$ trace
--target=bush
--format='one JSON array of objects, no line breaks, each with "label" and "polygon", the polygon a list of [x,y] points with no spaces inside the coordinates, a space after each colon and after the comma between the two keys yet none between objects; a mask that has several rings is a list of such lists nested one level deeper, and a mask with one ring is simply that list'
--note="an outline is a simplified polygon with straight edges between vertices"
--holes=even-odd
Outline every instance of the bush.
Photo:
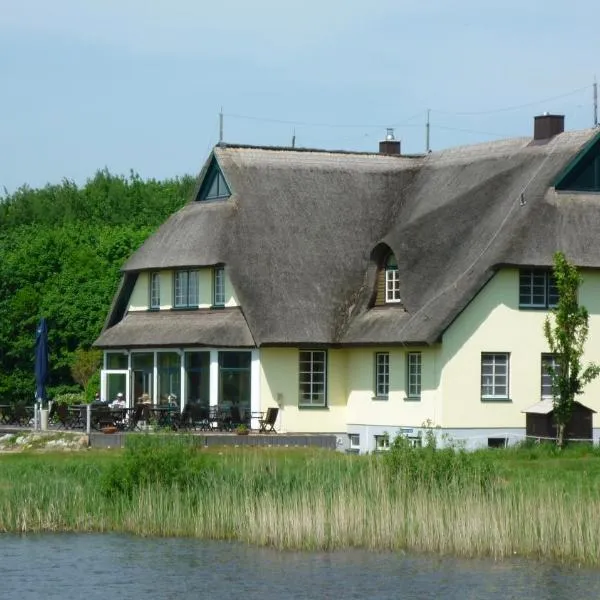
[{"label": "bush", "polygon": [[69,392],[67,393],[62,393],[57,395],[52,399],[56,403],[61,403],[71,405],[85,404],[85,397],[84,393],[78,392],[79,393]]},{"label": "bush", "polygon": [[449,447],[438,449],[434,443],[428,444],[423,448],[413,447],[408,439],[399,434],[390,445],[390,449],[384,456],[384,463],[390,476],[401,479],[409,485],[420,484],[430,487],[446,487],[450,485],[462,486],[468,484],[475,484],[486,490],[497,476],[489,458],[489,454],[483,453],[468,452],[461,448]]},{"label": "bush", "polygon": [[114,464],[102,477],[101,488],[104,495],[110,497],[124,495],[131,498],[135,490],[151,486],[169,488],[176,486],[182,489],[200,481],[203,475],[205,462],[195,448],[193,439],[187,436],[168,436],[138,435],[128,437],[123,460]]}]

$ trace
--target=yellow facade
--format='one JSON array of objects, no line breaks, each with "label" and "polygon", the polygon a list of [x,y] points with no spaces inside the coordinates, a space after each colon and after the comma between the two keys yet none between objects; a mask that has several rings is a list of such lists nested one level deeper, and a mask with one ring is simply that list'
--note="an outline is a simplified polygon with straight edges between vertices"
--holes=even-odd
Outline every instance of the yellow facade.
[{"label": "yellow facade", "polygon": [[[150,293],[150,276],[148,272],[142,272],[138,276],[135,286],[130,298],[128,311],[144,311],[149,309]],[[208,268],[198,269],[199,291],[199,301],[198,308],[210,308],[213,304],[213,268]],[[160,310],[168,310],[173,308],[173,290],[174,270],[163,270],[159,272],[160,282]],[[239,306],[238,300],[226,269],[225,271],[225,307],[232,307]]]},{"label": "yellow facade", "polygon": [[[392,427],[419,427],[428,420],[437,423],[441,412],[441,396],[439,390],[439,348],[379,348],[375,349],[348,349],[348,397],[347,420],[348,425],[388,425]],[[377,352],[389,352],[389,394],[387,399],[378,399],[375,394],[375,356]],[[408,397],[407,356],[408,352],[420,352],[422,368],[421,375],[421,394],[419,399]]]},{"label": "yellow facade", "polygon": [[262,348],[260,352],[261,372],[261,410],[265,411],[270,406],[281,408],[278,422],[279,430],[285,432],[346,432],[347,366],[347,350],[328,350],[327,355],[327,408],[298,408],[299,388],[299,350],[295,348]]},{"label": "yellow facade", "polygon": [[[542,329],[548,311],[519,309],[519,269],[504,269],[496,274],[458,317],[443,335],[441,350],[441,389],[443,393],[443,410],[440,421],[435,423],[446,428],[508,428],[525,426],[525,415],[520,412],[541,399],[541,354],[550,352]],[[509,401],[482,401],[481,396],[481,352],[509,352]],[[580,302],[590,311],[590,334],[586,347],[586,360],[600,361],[600,273],[584,272],[584,279],[580,292]],[[600,380],[586,387],[579,401],[596,410],[600,410]]]}]

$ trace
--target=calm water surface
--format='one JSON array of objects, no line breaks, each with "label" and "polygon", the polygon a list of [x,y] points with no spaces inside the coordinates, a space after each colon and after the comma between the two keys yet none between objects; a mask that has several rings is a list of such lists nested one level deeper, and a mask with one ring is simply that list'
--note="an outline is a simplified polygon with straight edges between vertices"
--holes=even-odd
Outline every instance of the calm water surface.
[{"label": "calm water surface", "polygon": [[4,600],[97,598],[134,599],[163,598],[195,598],[260,599],[264,600],[430,598],[470,600],[506,599],[553,600],[587,598],[600,598],[600,571],[560,567],[525,561],[496,562],[479,560],[464,560],[359,551],[324,553],[281,552],[231,543],[178,539],[146,539],[116,535],[60,535],[0,536],[0,598]]}]

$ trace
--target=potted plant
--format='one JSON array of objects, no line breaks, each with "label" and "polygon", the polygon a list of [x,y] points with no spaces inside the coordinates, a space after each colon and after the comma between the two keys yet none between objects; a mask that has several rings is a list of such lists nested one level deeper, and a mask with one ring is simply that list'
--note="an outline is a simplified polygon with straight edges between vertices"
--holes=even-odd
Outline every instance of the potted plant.
[{"label": "potted plant", "polygon": [[235,433],[238,435],[248,435],[249,433],[249,429],[247,425],[243,424],[239,424],[235,429]]}]

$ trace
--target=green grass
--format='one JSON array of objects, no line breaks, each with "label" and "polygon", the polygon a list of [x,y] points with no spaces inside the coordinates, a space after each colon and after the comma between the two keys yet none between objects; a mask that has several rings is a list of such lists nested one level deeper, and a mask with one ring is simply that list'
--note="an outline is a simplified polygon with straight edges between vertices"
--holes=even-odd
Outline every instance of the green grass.
[{"label": "green grass", "polygon": [[187,536],[214,539],[230,539],[287,549],[328,549],[354,547],[390,550],[414,550],[466,556],[526,556],[600,566],[600,453],[594,449],[574,448],[558,453],[544,447],[484,451],[471,453],[395,448],[384,456],[357,457],[326,451],[291,449],[196,449],[188,437],[140,436],[124,451],[92,451],[80,453],[12,454],[0,456],[0,531],[118,531],[142,535]]}]

